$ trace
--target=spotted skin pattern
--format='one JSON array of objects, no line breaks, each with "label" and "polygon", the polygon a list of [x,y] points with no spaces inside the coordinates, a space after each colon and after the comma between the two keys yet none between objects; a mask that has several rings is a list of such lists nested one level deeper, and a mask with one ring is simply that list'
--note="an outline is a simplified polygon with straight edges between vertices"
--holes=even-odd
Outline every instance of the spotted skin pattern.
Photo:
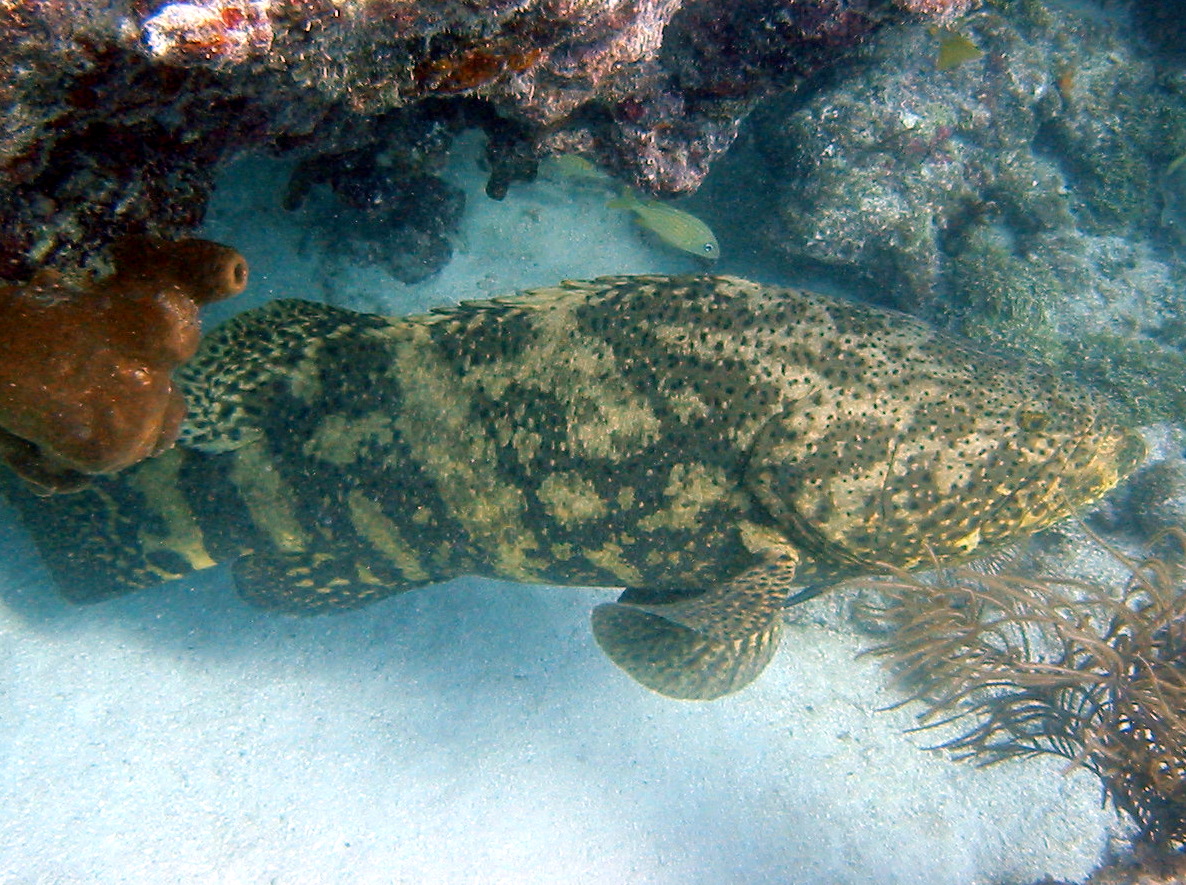
[{"label": "spotted skin pattern", "polygon": [[1096,397],[1058,376],[976,351],[902,315],[811,293],[725,277],[634,276],[575,282],[403,319],[364,315],[310,302],[279,301],[242,315],[211,335],[178,379],[191,408],[178,449],[77,495],[21,505],[53,572],[73,599],[100,599],[232,559],[240,592],[261,605],[301,613],[359,606],[393,593],[471,573],[528,582],[632,587],[593,616],[601,647],[639,682],[675,697],[708,698],[734,691],[761,672],[777,644],[778,613],[790,587],[884,570],[969,560],[1047,526],[1112,488],[1143,457],[1141,438],[1113,421]]}]

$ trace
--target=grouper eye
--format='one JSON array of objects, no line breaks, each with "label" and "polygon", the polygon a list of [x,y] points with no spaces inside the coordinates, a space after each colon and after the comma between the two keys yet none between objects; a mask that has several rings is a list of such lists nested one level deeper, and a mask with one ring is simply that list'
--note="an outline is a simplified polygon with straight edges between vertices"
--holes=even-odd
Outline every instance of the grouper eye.
[{"label": "grouper eye", "polygon": [[1042,430],[1049,424],[1049,416],[1047,412],[1028,410],[1024,410],[1019,413],[1018,422],[1020,429],[1027,432],[1037,432]]}]

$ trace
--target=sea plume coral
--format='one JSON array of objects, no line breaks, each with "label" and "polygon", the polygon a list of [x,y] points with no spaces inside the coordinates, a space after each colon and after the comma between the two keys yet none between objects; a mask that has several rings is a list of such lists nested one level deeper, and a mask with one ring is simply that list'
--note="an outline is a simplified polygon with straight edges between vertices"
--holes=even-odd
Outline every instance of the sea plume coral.
[{"label": "sea plume coral", "polygon": [[199,336],[198,307],[242,291],[247,281],[247,263],[234,249],[204,240],[163,241],[137,236],[113,246],[115,273],[88,286],[73,286],[45,272],[27,284],[0,287],[0,455],[41,494],[72,490],[85,485],[89,474],[112,473],[168,448],[175,441],[186,406],[170,375],[196,352]]},{"label": "sea plume coral", "polygon": [[1111,588],[1096,582],[1012,574],[985,575],[968,569],[953,570],[934,582],[903,574],[875,586],[881,602],[862,606],[861,616],[889,632],[889,639],[872,652],[886,658],[901,685],[928,707],[920,718],[924,728],[953,722],[965,730],[940,746],[981,765],[1042,754],[1060,755],[1098,774],[1112,803],[1137,823],[1141,843],[1178,852],[1186,845],[1186,571],[1156,558],[1134,559],[1106,546],[1129,575],[1121,586]]}]

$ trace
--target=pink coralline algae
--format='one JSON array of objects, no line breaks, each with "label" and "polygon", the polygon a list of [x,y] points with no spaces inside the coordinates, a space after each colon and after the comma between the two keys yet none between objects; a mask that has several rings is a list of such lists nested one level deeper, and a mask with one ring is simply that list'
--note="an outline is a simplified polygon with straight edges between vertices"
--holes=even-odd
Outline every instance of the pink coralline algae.
[{"label": "pink coralline algae", "polygon": [[206,64],[214,66],[239,63],[253,55],[266,53],[271,46],[273,33],[268,14],[269,0],[214,0],[204,3],[172,3],[163,7],[143,23],[144,42],[153,58],[172,64]]}]

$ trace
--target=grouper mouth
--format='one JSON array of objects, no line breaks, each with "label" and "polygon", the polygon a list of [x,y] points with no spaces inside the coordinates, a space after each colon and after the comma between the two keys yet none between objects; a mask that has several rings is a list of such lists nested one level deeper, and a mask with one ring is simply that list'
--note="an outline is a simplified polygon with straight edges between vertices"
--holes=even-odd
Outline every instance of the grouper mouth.
[{"label": "grouper mouth", "polygon": [[1097,418],[1095,432],[1088,435],[1080,442],[1070,467],[1070,476],[1079,478],[1079,483],[1069,482],[1064,492],[1072,507],[1076,508],[1099,499],[1135,471],[1146,458],[1148,451],[1144,438],[1134,429],[1119,424],[1107,418]]},{"label": "grouper mouth", "polygon": [[[951,542],[944,557],[965,561],[990,553],[1015,540],[1046,529],[1100,499],[1134,471],[1144,459],[1148,450],[1143,437],[1135,430],[1122,424],[1109,415],[1098,413],[1084,419],[1082,429],[1068,434],[1062,443],[1053,445],[1051,454],[1043,460],[1035,460],[1029,470],[1017,474],[1010,490],[1004,491],[997,504],[975,521],[968,534]],[[1031,439],[1030,447],[1038,444]]]},{"label": "grouper mouth", "polygon": [[1134,429],[1121,424],[1110,416],[1096,415],[1085,431],[1070,441],[1036,469],[1027,482],[1014,493],[1023,509],[1022,527],[1035,531],[1042,529],[1072,514],[1083,507],[1100,499],[1127,477],[1142,463],[1147,454],[1147,447],[1143,437]]}]

